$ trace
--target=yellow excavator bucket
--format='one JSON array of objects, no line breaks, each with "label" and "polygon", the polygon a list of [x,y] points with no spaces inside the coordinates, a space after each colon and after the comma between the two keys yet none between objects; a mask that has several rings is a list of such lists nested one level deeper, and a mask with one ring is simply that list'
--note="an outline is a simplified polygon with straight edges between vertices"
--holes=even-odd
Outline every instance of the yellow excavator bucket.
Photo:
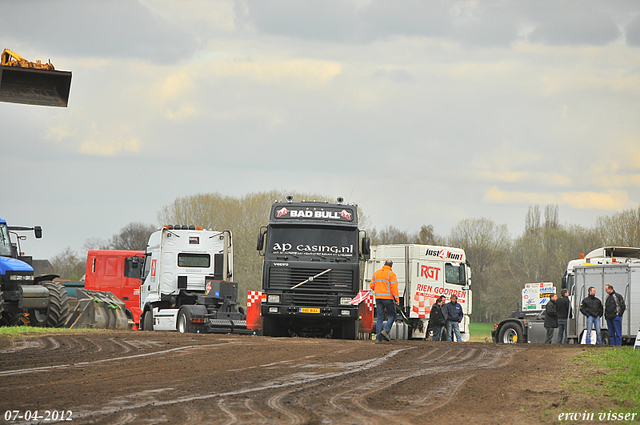
[{"label": "yellow excavator bucket", "polygon": [[57,71],[50,62],[43,64],[39,61],[35,62],[30,62],[6,48],[1,55],[0,68],[0,101],[24,104],[67,107],[72,75],[70,71]]}]

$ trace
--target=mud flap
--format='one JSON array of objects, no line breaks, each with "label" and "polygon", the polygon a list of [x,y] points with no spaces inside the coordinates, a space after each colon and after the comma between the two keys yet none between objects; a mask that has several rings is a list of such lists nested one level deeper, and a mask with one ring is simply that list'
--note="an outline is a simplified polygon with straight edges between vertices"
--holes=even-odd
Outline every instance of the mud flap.
[{"label": "mud flap", "polygon": [[72,74],[68,71],[47,70],[7,66],[0,66],[0,101],[14,103],[48,106],[67,107]]},{"label": "mud flap", "polygon": [[76,289],[78,301],[76,307],[65,327],[74,329],[81,328],[106,329],[126,330],[130,329],[127,317],[125,311],[125,306],[124,302],[110,292],[97,291],[93,291],[82,289]]},{"label": "mud flap", "polygon": [[[262,331],[262,324],[261,307],[263,300],[263,295],[261,291],[255,291],[251,290],[247,292],[247,303],[246,318],[247,328],[257,331]],[[265,295],[265,302],[266,300],[266,293]]]}]

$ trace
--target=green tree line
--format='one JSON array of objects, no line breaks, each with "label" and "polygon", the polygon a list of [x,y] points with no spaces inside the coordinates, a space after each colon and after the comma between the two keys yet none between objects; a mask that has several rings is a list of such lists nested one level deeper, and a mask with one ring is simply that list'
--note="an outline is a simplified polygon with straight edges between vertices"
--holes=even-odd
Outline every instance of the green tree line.
[{"label": "green tree line", "polygon": [[[538,282],[553,282],[558,289],[568,261],[601,246],[640,246],[640,208],[625,210],[609,216],[599,216],[592,228],[560,223],[558,205],[548,205],[543,208],[535,204],[529,208],[524,218],[525,228],[522,234],[514,238],[509,233],[506,225],[496,223],[488,218],[471,218],[462,220],[453,227],[447,236],[436,235],[433,225],[426,224],[413,232],[401,230],[391,225],[378,229],[372,226],[370,220],[359,207],[360,227],[367,230],[373,245],[407,243],[437,245],[464,248],[472,268],[473,310],[472,318],[476,321],[495,322],[509,315],[518,306],[523,283]],[[192,224],[215,230],[232,230],[234,246],[234,280],[238,281],[241,297],[250,289],[261,289],[262,258],[256,250],[256,242],[260,227],[267,224],[270,207],[275,200],[283,200],[290,193],[297,200],[331,200],[332,198],[317,194],[271,191],[246,194],[240,198],[217,193],[199,194],[177,198],[174,202],[161,208],[157,214],[158,226],[132,222],[109,240],[88,239],[84,249],[124,249],[145,250],[148,237],[161,224]],[[57,273],[72,280],[79,280],[84,273],[86,254],[79,254],[68,248],[50,260]]]}]

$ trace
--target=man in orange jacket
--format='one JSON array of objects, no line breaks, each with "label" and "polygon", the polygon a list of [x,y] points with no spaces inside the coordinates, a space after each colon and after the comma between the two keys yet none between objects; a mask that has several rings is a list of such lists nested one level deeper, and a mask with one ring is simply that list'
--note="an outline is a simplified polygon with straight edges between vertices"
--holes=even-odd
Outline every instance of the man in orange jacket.
[{"label": "man in orange jacket", "polygon": [[[396,317],[396,307],[395,305],[398,301],[398,283],[396,275],[392,270],[393,261],[387,260],[382,268],[374,273],[370,285],[375,294],[376,308],[377,314],[376,341],[391,340],[389,333]],[[382,329],[385,309],[389,316],[385,327]]]}]

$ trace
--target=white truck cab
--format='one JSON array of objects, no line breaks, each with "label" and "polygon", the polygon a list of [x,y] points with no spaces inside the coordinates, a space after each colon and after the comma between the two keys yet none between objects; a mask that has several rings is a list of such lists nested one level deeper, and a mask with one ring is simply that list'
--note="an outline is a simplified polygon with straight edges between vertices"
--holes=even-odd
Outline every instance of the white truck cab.
[{"label": "white truck cab", "polygon": [[[471,268],[463,249],[450,247],[410,244],[399,244],[397,245],[380,245],[371,247],[371,256],[365,265],[363,289],[367,290],[374,272],[382,268],[386,260],[392,260],[394,264],[392,268],[398,279],[400,305],[409,321],[407,328],[397,331],[396,339],[423,339],[427,337],[428,321],[431,307],[440,296],[444,295],[449,303],[451,294],[456,294],[463,309],[464,319],[459,325],[463,341],[469,341],[469,316],[472,312]],[[397,327],[402,327],[401,322],[396,322]]]},{"label": "white truck cab", "polygon": [[246,317],[242,308],[237,307],[238,284],[233,282],[233,252],[231,232],[206,230],[193,226],[166,226],[151,235],[146,253],[145,264],[140,291],[140,307],[143,312],[141,322],[143,330],[177,330],[181,332],[236,332],[246,328]]}]

